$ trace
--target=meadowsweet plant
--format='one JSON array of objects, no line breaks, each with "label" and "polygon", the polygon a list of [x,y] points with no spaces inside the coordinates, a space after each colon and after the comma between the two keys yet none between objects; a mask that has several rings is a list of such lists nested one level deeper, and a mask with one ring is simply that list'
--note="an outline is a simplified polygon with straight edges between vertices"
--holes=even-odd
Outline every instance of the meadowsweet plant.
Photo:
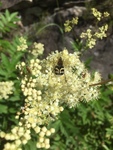
[{"label": "meadowsweet plant", "polygon": [[72,30],[73,26],[77,24],[78,22],[78,17],[75,18],[71,19],[73,20],[66,20],[65,24],[64,22],[65,32],[70,32]]},{"label": "meadowsweet plant", "polygon": [[37,44],[36,41],[33,45],[33,47],[31,51],[30,52],[33,56],[37,58],[37,56],[42,55],[44,51],[44,44],[41,43]]},{"label": "meadowsweet plant", "polygon": [[13,93],[14,89],[14,83],[11,81],[8,81],[4,82],[0,82],[0,99],[4,99],[2,98],[6,99],[10,97],[8,96]]},{"label": "meadowsweet plant", "polygon": [[[14,123],[10,128],[7,127],[8,131],[6,131],[4,126],[0,131],[0,142],[3,141],[4,145],[3,150],[13,150],[34,149],[32,150],[41,149],[50,149],[51,145],[50,140],[54,133],[55,135],[55,128],[49,127],[50,123],[57,120],[60,114],[64,112],[65,108],[72,109],[82,102],[89,102],[98,99],[100,94],[100,88],[101,76],[98,72],[92,73],[94,74],[89,73],[83,62],[81,62],[79,56],[80,52],[73,53],[69,53],[65,47],[61,52],[57,51],[53,52],[45,59],[41,59],[40,55],[43,55],[44,49],[44,45],[41,43],[34,43],[32,48],[28,49],[27,42],[25,38],[21,37],[16,44],[16,47],[9,46],[12,51],[10,52],[8,47],[8,58],[5,54],[1,54],[1,60],[0,78],[2,80],[4,76],[4,82],[0,82],[1,87],[0,94],[0,101],[2,104],[2,106],[0,102],[0,108],[2,108],[4,101],[8,102],[8,107],[3,107],[6,109],[2,112],[8,113],[11,112],[9,115],[14,111],[15,115],[13,119],[11,118]],[[81,38],[85,38],[87,40],[87,44],[91,49],[96,43],[97,38],[101,39],[106,36],[105,32],[107,31],[108,25],[103,26],[98,28],[98,32],[93,32],[89,29],[85,32],[81,34]],[[77,24],[78,20],[77,18],[71,21],[67,21],[65,25],[66,31],[70,31],[73,24]],[[103,16],[103,18],[109,15],[106,13],[99,13],[93,9],[93,12],[97,18]],[[12,109],[11,105],[15,107],[19,108],[16,112]],[[84,112],[84,109],[81,109],[80,113]],[[7,68],[5,73],[4,68]],[[10,106],[11,108],[7,108]]]},{"label": "meadowsweet plant", "polygon": [[97,10],[96,8],[92,8],[92,12],[93,14],[97,19],[98,20],[100,21],[102,19],[109,16],[109,13],[107,12],[102,13]]},{"label": "meadowsweet plant", "polygon": [[[108,24],[105,24],[100,27],[97,27],[96,31],[94,32],[93,30],[89,29],[86,30],[86,32],[82,32],[80,36],[81,39],[85,39],[86,44],[85,45],[87,46],[84,46],[91,49],[96,45],[97,39],[104,39],[102,38],[107,37],[107,34],[106,33],[108,29]],[[105,19],[103,18],[109,17],[109,13],[107,12],[102,13],[97,10],[98,9],[92,8],[92,13],[97,20],[96,24],[97,22],[97,24],[101,21]]]},{"label": "meadowsweet plant", "polygon": [[25,40],[22,36],[19,40],[19,45],[17,47],[17,51],[25,51],[28,47],[26,42],[26,38]]},{"label": "meadowsweet plant", "polygon": [[[33,133],[37,134],[35,138],[36,142],[35,145],[37,148],[41,148],[50,149],[50,139],[51,135],[55,132],[55,128],[48,128],[48,124],[52,121],[57,119],[59,114],[63,111],[66,106],[70,108],[74,108],[82,101],[88,102],[94,99],[98,99],[99,95],[99,86],[92,86],[94,84],[101,81],[101,75],[97,72],[91,75],[80,60],[79,57],[79,53],[70,54],[66,48],[61,52],[56,51],[52,53],[45,59],[40,60],[40,59],[35,57],[37,52],[38,56],[42,53],[44,49],[43,44],[39,43],[34,43],[33,49],[27,54],[32,56],[26,61],[22,61],[16,65],[16,69],[20,72],[17,78],[21,83],[21,90],[23,95],[21,101],[23,101],[23,104],[15,117],[18,121],[18,124],[11,129],[11,132],[7,133],[4,131],[0,131],[0,137],[8,141],[4,146],[4,150],[22,150],[23,145],[26,145],[29,141],[33,139]],[[17,53],[25,51],[27,47],[25,38],[20,38],[21,45],[17,46]],[[58,72],[54,72],[56,67]],[[11,91],[12,93],[12,88]]]},{"label": "meadowsweet plant", "polygon": [[[109,17],[109,13],[108,12],[104,12],[102,13],[97,10],[98,9],[92,8],[92,13],[93,15],[96,19],[96,27],[97,27],[95,31],[95,29],[91,30],[93,29],[87,29],[86,32],[82,32],[80,36],[81,40],[81,41],[77,46],[77,43],[74,45],[75,49],[80,49],[78,48],[76,48],[80,46],[80,48],[82,47],[85,49],[89,48],[91,49],[95,46],[98,39],[104,39],[102,38],[107,37],[107,34],[106,33],[108,29],[108,24],[105,24],[99,27],[100,26],[97,26],[100,21],[104,20],[104,19]],[[71,20],[67,20],[64,24],[64,28],[65,32],[69,32],[73,29],[74,25],[76,25],[78,22],[78,18],[76,18],[78,17],[74,18]]]},{"label": "meadowsweet plant", "polygon": [[87,29],[87,31],[86,32],[82,32],[81,36],[80,36],[83,40],[83,38],[87,39],[86,42],[86,47],[90,48],[90,49],[94,47],[96,45],[97,39],[104,39],[102,38],[107,37],[106,31],[108,30],[108,24],[105,24],[107,25],[103,25],[102,27],[99,27],[97,32],[94,33],[93,34],[91,29]]},{"label": "meadowsweet plant", "polygon": [[0,32],[3,33],[7,33],[11,31],[11,30],[16,28],[17,27],[16,22],[20,20],[19,19],[17,15],[19,13],[15,12],[14,14],[14,11],[11,15],[10,13],[7,9],[4,13],[0,13]]}]

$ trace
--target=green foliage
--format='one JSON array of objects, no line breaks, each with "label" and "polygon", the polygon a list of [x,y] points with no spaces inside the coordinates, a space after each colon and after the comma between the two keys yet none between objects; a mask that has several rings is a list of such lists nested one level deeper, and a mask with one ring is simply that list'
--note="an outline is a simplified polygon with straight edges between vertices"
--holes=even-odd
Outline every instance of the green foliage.
[{"label": "green foliage", "polygon": [[[113,91],[111,90],[109,86],[103,86],[101,89],[101,95],[99,101],[93,101],[89,103],[84,103],[80,104],[77,108],[73,109],[66,108],[60,115],[57,121],[56,121],[50,125],[56,129],[56,133],[51,137],[52,141],[50,150],[112,150],[113,144],[113,113],[112,109],[113,105],[112,101],[113,97],[112,95]],[[23,104],[24,98],[21,92],[20,87],[20,81],[17,79],[18,73],[15,68],[17,64],[23,57],[25,53],[23,52],[17,52],[17,47],[19,44],[19,40],[16,36],[14,39],[10,39],[10,42],[4,39],[0,39],[0,81],[8,81],[12,80],[14,83],[14,91],[13,95],[10,95],[8,99],[4,99],[0,100],[0,130],[7,132],[11,129],[12,126],[17,124],[19,122],[14,118],[17,112]],[[15,21],[17,21],[17,13],[10,14],[7,10],[4,14],[0,14],[0,32],[3,34],[11,31],[11,29],[16,27]],[[22,147],[23,150],[36,150],[36,145],[35,147],[36,141],[36,135],[32,134],[32,138],[27,144]],[[74,44],[74,48],[78,51],[82,49],[82,44],[78,42]],[[0,139],[0,146],[2,150],[4,141],[4,139]],[[87,67],[90,60],[86,62]]]},{"label": "green foliage", "polygon": [[79,51],[79,52],[83,50],[83,47],[82,42],[77,39],[76,41],[72,42],[72,46],[74,50],[75,51]]},{"label": "green foliage", "polygon": [[4,80],[13,79],[11,78],[16,78],[17,74],[16,76],[15,69],[16,65],[19,61],[20,59],[23,55],[23,53],[21,52],[17,53],[16,50],[16,48],[19,44],[19,39],[15,37],[15,39],[11,42],[13,43],[4,40],[0,40],[1,44],[0,42],[0,45],[2,49],[0,55],[1,60],[0,67],[0,80],[2,81],[4,77]]},{"label": "green foliage", "polygon": [[20,19],[17,17],[17,13],[15,12],[16,13],[11,13],[11,15],[7,9],[4,14],[0,13],[0,32],[5,33],[10,32],[10,30],[16,28],[17,24],[16,26],[16,22]]},{"label": "green foliage", "polygon": [[37,150],[36,145],[36,140],[32,138],[32,140],[28,140],[30,141],[24,146],[23,147],[22,149],[25,150]]},{"label": "green foliage", "polygon": [[[17,78],[18,72],[17,72],[15,67],[22,57],[24,53],[22,52],[17,52],[17,47],[19,44],[19,39],[20,38],[16,37],[13,39],[5,40],[5,39],[4,35],[1,39],[0,37],[0,82],[7,81],[11,81],[11,79],[14,83],[14,91],[13,95],[11,94],[8,99],[0,99],[0,130],[7,131],[7,132],[10,131],[11,125],[17,124],[17,119],[16,121],[15,116],[16,115],[18,108],[19,110],[22,104],[22,96],[20,88],[20,82]],[[17,14],[18,13],[14,13],[10,14],[7,9],[3,15],[1,12],[0,17],[0,30],[1,34],[9,32],[13,29],[17,28],[16,27],[15,21],[18,21]]]}]

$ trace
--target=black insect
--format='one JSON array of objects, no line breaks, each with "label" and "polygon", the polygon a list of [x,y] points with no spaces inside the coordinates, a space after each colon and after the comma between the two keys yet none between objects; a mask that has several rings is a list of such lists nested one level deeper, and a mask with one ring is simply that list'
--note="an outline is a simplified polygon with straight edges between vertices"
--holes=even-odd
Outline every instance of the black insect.
[{"label": "black insect", "polygon": [[54,69],[55,74],[58,75],[63,75],[64,74],[64,70],[63,61],[61,57],[58,59],[58,60],[57,64]]}]

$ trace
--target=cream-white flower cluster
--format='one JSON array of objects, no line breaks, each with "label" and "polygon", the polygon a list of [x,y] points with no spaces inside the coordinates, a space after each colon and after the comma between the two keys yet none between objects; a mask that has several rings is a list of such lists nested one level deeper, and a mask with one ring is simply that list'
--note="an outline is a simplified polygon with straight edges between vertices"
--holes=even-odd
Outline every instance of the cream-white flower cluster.
[{"label": "cream-white flower cluster", "polygon": [[5,82],[0,82],[0,99],[5,99],[9,98],[9,95],[13,93],[14,89],[14,83],[11,81],[3,81]]},{"label": "cream-white flower cluster", "polygon": [[102,13],[97,10],[96,8],[92,8],[92,12],[95,17],[100,21],[102,17]]},{"label": "cream-white flower cluster", "polygon": [[[93,99],[97,99],[98,97],[99,92],[98,87],[95,87],[91,86],[91,85],[100,81],[101,81],[101,77],[99,73],[96,72],[92,78],[92,76],[87,70],[82,62],[80,61],[79,56],[77,53],[70,54],[65,48],[62,52],[59,52],[57,51],[51,55],[46,58],[48,59],[43,60],[42,63],[42,71],[44,75],[39,78],[41,79],[37,81],[40,86],[44,89],[45,89],[45,92],[43,92],[43,100],[50,103],[54,101],[54,102],[57,101],[59,106],[62,106],[62,104],[65,104],[69,106],[70,107],[75,107],[78,102],[83,101],[87,101],[87,102]],[[54,69],[57,64],[59,58],[62,58],[64,70],[64,74],[62,75],[56,75],[54,71]]]},{"label": "cream-white flower cluster", "polygon": [[97,10],[96,8],[92,8],[92,13],[97,19],[98,20],[100,21],[101,19],[109,16],[109,13],[107,12],[102,13]]},{"label": "cream-white flower cluster", "polygon": [[86,32],[82,32],[80,36],[80,38],[83,38],[81,39],[85,38],[86,40],[86,44],[89,48],[93,48],[96,44],[97,39],[104,39],[102,38],[107,37],[106,31],[108,30],[108,25],[106,25],[108,24],[104,25],[101,27],[99,27],[97,32],[93,33],[91,29],[87,29]]},{"label": "cream-white flower cluster", "polygon": [[54,128],[49,129],[51,130],[46,130],[48,129],[44,126],[40,131],[39,137],[39,141],[38,141],[36,146],[38,147],[36,148],[43,148],[47,149],[50,148],[50,139],[47,137],[51,136],[51,133],[52,135],[55,131],[56,130]]},{"label": "cream-white flower cluster", "polygon": [[[106,33],[108,29],[108,24],[106,24],[100,27],[97,27],[97,29],[95,33],[93,30],[89,29],[86,30],[86,32],[82,32],[80,36],[81,39],[85,39],[86,47],[90,48],[91,50],[96,44],[97,39],[104,39],[102,38],[107,37],[107,34]],[[105,12],[103,14],[96,9],[94,8],[92,8],[92,12],[95,17],[97,18],[98,22],[97,23],[103,19],[109,16],[109,13]]]},{"label": "cream-white flower cluster", "polygon": [[[96,37],[95,39],[92,33],[92,30],[91,29],[87,29],[86,32],[82,32],[80,36],[80,38],[83,38],[81,39],[85,38],[86,40],[86,44],[89,48],[93,48],[96,44]],[[95,37],[97,34],[98,33],[95,33]]]},{"label": "cream-white flower cluster", "polygon": [[[22,150],[21,146],[26,144],[31,138],[31,134],[30,127],[28,127],[28,124],[24,124],[24,126],[20,121],[19,126],[14,127],[11,131],[11,133],[6,133],[2,131],[0,133],[0,137],[3,138],[4,138],[9,141],[4,146],[4,150]],[[36,146],[38,148],[43,148],[47,149],[50,148],[50,141],[49,136],[55,132],[55,130],[56,129],[52,128],[48,130],[44,125],[42,128],[38,126],[35,126],[34,129],[37,134],[39,134],[39,136]],[[14,141],[12,142],[10,142],[10,141]]]},{"label": "cream-white flower cluster", "polygon": [[[58,52],[59,51],[54,52],[45,59],[41,60],[37,59],[31,59],[27,64],[23,62],[18,65],[18,67],[23,77],[21,81],[21,87],[23,94],[25,98],[25,103],[22,107],[20,112],[18,112],[16,118],[18,119],[20,118],[19,126],[13,128],[11,132],[7,134],[1,131],[0,136],[8,140],[12,140],[12,143],[6,143],[3,150],[21,150],[21,145],[26,143],[32,138],[31,133],[31,129],[34,130],[38,137],[37,140],[37,145],[36,143],[37,148],[44,148],[49,149],[50,145],[49,136],[56,131],[52,128],[53,129],[48,129],[44,126],[57,118],[58,114],[63,111],[65,105],[71,108],[76,106],[79,102],[84,101],[88,102],[93,99],[97,99],[99,95],[99,86],[94,86],[94,84],[101,81],[101,75],[97,72],[92,76],[85,67],[83,63],[79,60],[79,53],[68,53],[67,49],[62,50],[64,51]],[[28,72],[25,70],[28,68]]]},{"label": "cream-white flower cluster", "polygon": [[65,32],[70,32],[72,29],[74,25],[78,24],[78,17],[75,17],[77,18],[73,18],[72,20],[66,20],[65,24],[64,22]]},{"label": "cream-white flower cluster", "polygon": [[40,63],[39,65],[40,60],[38,59],[31,59],[30,61],[29,68],[32,74],[32,75],[36,76],[40,73],[41,67]]},{"label": "cream-white flower cluster", "polygon": [[94,36],[95,36],[100,39],[103,39],[103,37],[107,37],[106,32],[108,29],[108,24],[103,25],[105,26],[99,27],[99,31],[94,34]]},{"label": "cream-white flower cluster", "polygon": [[29,52],[32,54],[37,57],[38,56],[43,54],[44,48],[44,44],[40,43],[36,43],[36,41],[33,45],[33,49]]},{"label": "cream-white flower cluster", "polygon": [[31,139],[30,133],[30,129],[26,129],[26,128],[21,126],[18,126],[14,127],[11,131],[11,133],[0,132],[0,137],[4,138],[9,141],[15,141],[13,142],[7,142],[4,147],[4,150],[22,150],[20,146],[21,144],[25,145],[28,141],[29,140]]},{"label": "cream-white flower cluster", "polygon": [[25,38],[21,37],[19,40],[20,44],[21,45],[17,46],[17,51],[24,51],[28,48],[27,43]]}]

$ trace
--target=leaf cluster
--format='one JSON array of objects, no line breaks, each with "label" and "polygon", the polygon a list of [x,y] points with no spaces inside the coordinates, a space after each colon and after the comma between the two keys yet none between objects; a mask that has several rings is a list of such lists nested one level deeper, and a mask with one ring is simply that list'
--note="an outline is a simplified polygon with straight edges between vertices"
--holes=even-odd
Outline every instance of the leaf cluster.
[{"label": "leaf cluster", "polygon": [[[11,81],[15,82],[14,83],[14,91],[13,95],[10,95],[8,99],[0,99],[0,131],[10,131],[11,126],[17,124],[17,119],[16,121],[15,116],[18,110],[21,106],[23,102],[22,101],[23,97],[20,88],[20,82],[17,78],[18,74],[19,74],[16,68],[17,63],[21,60],[24,54],[25,53],[19,52],[17,54],[17,47],[19,44],[19,37],[16,37],[16,36],[12,39],[6,40],[4,34],[9,32],[10,35],[11,30],[16,28],[16,23],[18,20],[17,13],[11,13],[11,15],[7,9],[4,14],[2,13],[0,13],[0,34],[4,36],[0,37],[0,82]],[[0,139],[0,144],[1,146],[1,142],[5,139]]]},{"label": "leaf cluster", "polygon": [[2,33],[6,33],[11,31],[11,29],[15,29],[17,27],[17,23],[16,25],[17,21],[19,21],[19,19],[17,15],[18,13],[17,12],[11,13],[7,10],[3,13],[0,13],[0,32]]}]

